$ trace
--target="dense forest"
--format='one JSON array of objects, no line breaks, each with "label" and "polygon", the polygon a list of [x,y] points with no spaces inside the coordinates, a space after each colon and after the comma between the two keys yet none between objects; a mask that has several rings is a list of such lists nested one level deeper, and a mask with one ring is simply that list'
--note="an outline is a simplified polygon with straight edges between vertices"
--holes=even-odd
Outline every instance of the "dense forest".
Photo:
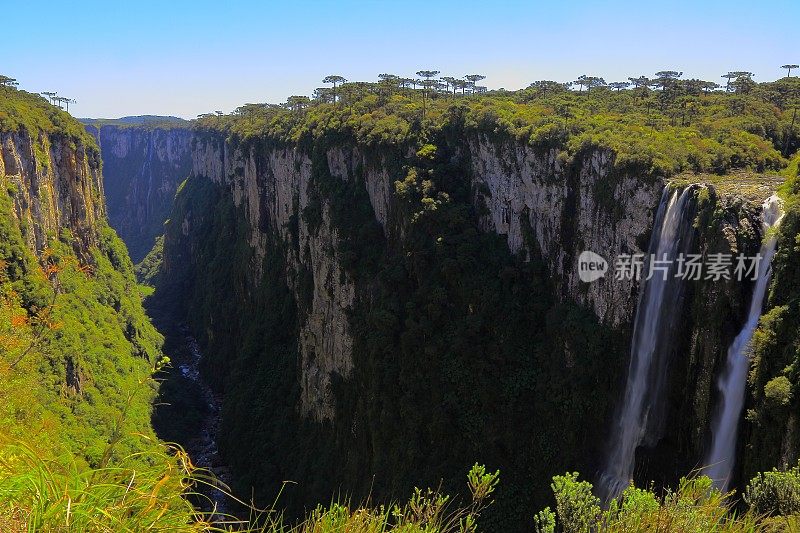
[{"label": "dense forest", "polygon": [[[125,246],[107,222],[103,187],[99,146],[83,126],[46,98],[15,89],[10,78],[0,79],[0,163],[0,350],[4,428],[0,449],[0,526],[7,530],[166,531],[221,529],[279,531],[542,531],[793,531],[800,511],[797,435],[784,436],[800,412],[797,309],[800,195],[795,117],[800,98],[800,79],[755,83],[749,73],[728,73],[723,87],[668,71],[618,84],[583,75],[570,85],[541,80],[520,91],[490,90],[477,84],[483,77],[439,78],[437,71],[419,71],[419,80],[383,74],[375,84],[329,76],[313,98],[293,96],[283,105],[246,104],[231,114],[203,115],[189,125],[149,118],[143,128],[191,130],[192,168],[184,164],[162,235],[138,235],[137,247],[152,239],[154,247],[135,269]],[[604,507],[590,485],[602,455],[629,356],[630,320],[613,324],[557,277],[525,209],[519,249],[509,247],[509,236],[486,228],[492,196],[475,173],[486,146],[500,154],[527,151],[550,164],[545,178],[577,189],[599,154],[610,154],[607,169],[590,193],[617,224],[626,217],[615,196],[620,183],[700,183],[696,224],[702,242],[713,243],[720,222],[781,176],[784,211],[770,292],[755,339],[744,426],[740,490],[726,498],[700,473],[680,472],[663,484],[632,487]],[[186,326],[203,347],[202,374],[223,397],[220,454],[234,474],[230,491],[243,497],[229,525],[191,505],[211,478],[179,448],[156,438],[178,441],[197,413],[175,380],[180,370],[169,361]],[[554,237],[575,251],[584,245],[577,215]],[[392,184],[379,217],[372,180],[376,174]],[[316,382],[309,370],[324,367],[331,353],[336,366]],[[287,196],[279,196],[283,172],[292,179]],[[563,208],[577,213],[580,201],[573,193]],[[343,319],[317,329],[318,316]],[[142,301],[167,338],[167,344],[145,313]]]}]

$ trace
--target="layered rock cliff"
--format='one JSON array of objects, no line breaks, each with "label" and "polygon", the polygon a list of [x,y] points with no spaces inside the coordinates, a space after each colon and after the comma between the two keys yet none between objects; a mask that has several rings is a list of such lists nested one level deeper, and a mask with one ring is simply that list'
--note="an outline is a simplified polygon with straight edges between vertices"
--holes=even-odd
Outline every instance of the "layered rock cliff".
[{"label": "layered rock cliff", "polygon": [[99,222],[104,219],[105,213],[99,155],[94,147],[78,144],[66,137],[49,135],[37,132],[32,135],[26,130],[12,132],[0,132],[0,172],[14,189],[13,200],[14,210],[27,244],[31,250],[40,255],[46,246],[48,238],[59,235],[61,229],[69,229],[77,238],[76,251],[86,258],[92,245],[97,245]]},{"label": "layered rock cliff", "polygon": [[179,124],[106,124],[93,122],[87,125],[87,130],[94,136],[101,150],[105,179],[105,191],[109,221],[126,244],[134,262],[139,262],[153,246],[155,239],[163,233],[163,222],[168,216],[178,184],[189,175],[191,167],[191,130]]},{"label": "layered rock cliff", "polygon": [[[645,253],[665,179],[630,174],[616,165],[614,151],[594,147],[566,159],[561,152],[479,134],[433,139],[426,145],[367,146],[349,139],[319,139],[313,145],[262,138],[242,139],[215,131],[197,130],[192,145],[192,172],[166,227],[162,295],[177,300],[207,349],[209,375],[226,394],[223,449],[242,483],[268,494],[277,479],[299,479],[302,487],[288,499],[308,503],[332,490],[325,473],[339,472],[349,493],[391,495],[409,485],[408,463],[434,481],[456,474],[461,463],[478,454],[511,470],[511,491],[540,482],[564,467],[594,472],[623,383],[628,360],[628,335],[637,300],[638,282],[612,276],[616,255]],[[667,379],[666,418],[653,447],[640,453],[641,475],[666,482],[700,462],[707,439],[707,422],[716,400],[713,378],[745,312],[748,284],[699,282],[688,290],[673,363]],[[759,249],[758,205],[773,190],[768,186],[750,199],[704,184],[696,188],[696,253],[749,253]],[[579,281],[576,260],[582,250],[591,250],[610,260],[612,273],[592,284]],[[269,458],[254,462],[240,458],[244,445]],[[537,498],[547,489],[544,483],[527,497]]]}]

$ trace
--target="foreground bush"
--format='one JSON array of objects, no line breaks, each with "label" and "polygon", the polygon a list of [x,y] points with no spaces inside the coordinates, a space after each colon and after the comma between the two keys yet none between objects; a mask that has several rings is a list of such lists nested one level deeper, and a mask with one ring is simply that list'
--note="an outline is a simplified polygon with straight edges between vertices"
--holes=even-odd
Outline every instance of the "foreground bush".
[{"label": "foreground bush", "polygon": [[631,531],[688,532],[696,533],[741,532],[800,532],[800,477],[797,467],[787,472],[771,472],[759,475],[750,482],[743,498],[748,506],[747,512],[737,513],[735,495],[723,493],[713,487],[711,479],[705,476],[681,479],[677,490],[666,490],[661,497],[650,491],[630,486],[603,511],[600,506],[600,499],[593,495],[591,483],[579,480],[577,473],[553,477],[552,487],[556,504],[556,512],[547,507],[534,517],[534,532],[539,533],[583,533],[596,532],[619,533]]}]

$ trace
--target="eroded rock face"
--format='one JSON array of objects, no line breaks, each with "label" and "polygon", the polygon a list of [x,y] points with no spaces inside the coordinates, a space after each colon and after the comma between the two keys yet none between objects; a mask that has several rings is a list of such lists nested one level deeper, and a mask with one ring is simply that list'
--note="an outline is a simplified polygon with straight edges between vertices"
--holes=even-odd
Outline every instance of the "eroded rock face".
[{"label": "eroded rock face", "polygon": [[[311,160],[295,148],[276,148],[258,157],[251,151],[245,153],[239,148],[210,139],[197,141],[193,157],[193,173],[225,186],[229,190],[235,204],[245,216],[250,226],[249,243],[254,252],[253,281],[258,280],[265,256],[275,251],[268,249],[268,231],[282,240],[286,254],[283,260],[287,280],[296,297],[300,322],[299,338],[301,403],[299,407],[302,413],[319,421],[334,418],[334,401],[331,381],[334,376],[349,377],[353,367],[352,356],[353,341],[347,316],[355,297],[354,284],[342,267],[337,247],[338,235],[330,220],[329,207],[323,202],[318,223],[310,224],[302,214],[309,205],[309,185],[311,178]],[[192,221],[183,220],[187,234]]]},{"label": "eroded rock face", "polygon": [[[544,258],[562,297],[586,304],[603,320],[616,327],[632,319],[637,289],[631,280],[616,280],[610,275],[594,285],[580,282],[574,262],[582,249],[590,249],[608,258],[619,253],[639,253],[646,243],[663,184],[657,180],[609,179],[611,155],[600,151],[586,156],[577,175],[572,176],[553,152],[543,155],[521,145],[498,147],[481,138],[469,144],[475,205],[487,207],[479,222],[484,230],[507,235],[510,251]],[[252,268],[256,280],[267,253],[270,231],[284,242],[286,277],[298,301],[301,403],[300,411],[318,420],[335,418],[331,381],[335,374],[346,379],[352,371],[352,337],[347,317],[355,298],[355,286],[341,266],[336,229],[331,223],[329,209],[323,198],[319,222],[311,226],[303,215],[310,203],[312,160],[296,147],[274,147],[258,153],[207,135],[195,139],[192,161],[192,174],[225,186],[249,222],[248,241],[256,256]],[[398,208],[393,189],[400,171],[381,160],[367,160],[359,147],[335,146],[324,153],[329,175],[340,180],[363,180],[375,218],[389,239],[403,231],[395,219]],[[190,214],[181,222],[184,235],[191,230]],[[606,197],[597,194],[600,187],[610,187]]]},{"label": "eroded rock face", "polygon": [[76,144],[59,136],[41,136],[33,140],[24,130],[20,132],[0,132],[0,174],[8,178],[14,189],[13,199],[14,213],[23,229],[23,236],[31,250],[41,256],[50,237],[58,237],[62,229],[69,229],[75,239],[76,253],[82,257],[88,257],[90,247],[98,242],[97,222],[104,217],[103,188],[99,157],[95,148]]},{"label": "eroded rock face", "polygon": [[[629,327],[635,313],[639,289],[637,280],[614,278],[613,269],[616,255],[646,253],[654,218],[665,184],[660,178],[621,176],[613,172],[613,153],[592,150],[567,166],[554,151],[543,153],[512,141],[502,145],[477,136],[461,149],[461,157],[467,156],[471,189],[481,228],[506,236],[510,251],[526,258],[540,257],[549,270],[559,298],[588,306],[603,324],[625,331]],[[248,243],[253,252],[253,282],[258,280],[265,257],[280,252],[286,278],[297,302],[300,400],[299,411],[318,421],[336,419],[332,382],[339,377],[347,379],[353,371],[353,334],[347,317],[360,293],[342,265],[339,237],[325,197],[316,207],[311,158],[298,147],[285,145],[254,149],[206,133],[193,141],[192,175],[221,184],[248,221]],[[685,336],[670,392],[681,406],[672,420],[681,436],[680,450],[700,454],[704,441],[704,428],[715,398],[713,375],[741,316],[745,287],[733,284],[697,287],[686,304]],[[375,217],[389,240],[402,238],[402,221],[398,221],[399,206],[394,193],[394,181],[402,178],[401,171],[374,154],[368,159],[360,146],[335,146],[327,149],[323,158],[331,178],[362,181]],[[758,247],[757,203],[746,204],[733,197],[719,199],[724,217],[698,242],[702,252],[731,252]],[[576,261],[582,250],[590,250],[608,259],[610,269],[605,278],[591,284],[580,281]],[[724,318],[712,325],[701,321],[702,313],[714,313]],[[180,222],[185,236],[191,232],[192,211]],[[304,216],[309,206],[319,212],[315,221]],[[694,429],[675,419],[677,413],[701,429]],[[278,250],[270,245],[272,234],[283,243]]]},{"label": "eroded rock face", "polygon": [[152,247],[157,236],[163,234],[163,223],[168,216],[178,184],[189,176],[191,168],[191,130],[182,127],[160,128],[106,125],[99,127],[90,124],[86,130],[94,135],[101,149],[109,220],[128,247],[132,260],[136,262],[140,261]]},{"label": "eroded rock face", "polygon": [[[560,161],[556,149],[540,155],[530,147],[514,143],[500,147],[482,138],[470,143],[476,205],[485,205],[486,211],[481,220],[483,229],[507,236],[510,250],[515,253],[534,254],[544,259],[562,296],[590,307],[600,320],[616,328],[631,321],[636,304],[637,286],[631,279],[618,280],[613,277],[613,259],[620,254],[644,253],[664,183],[658,179],[633,177],[611,177],[612,154],[607,151],[596,151],[586,155],[580,163],[577,175]],[[594,283],[584,283],[578,278],[577,258],[584,249],[599,254],[609,261],[610,273]]]}]

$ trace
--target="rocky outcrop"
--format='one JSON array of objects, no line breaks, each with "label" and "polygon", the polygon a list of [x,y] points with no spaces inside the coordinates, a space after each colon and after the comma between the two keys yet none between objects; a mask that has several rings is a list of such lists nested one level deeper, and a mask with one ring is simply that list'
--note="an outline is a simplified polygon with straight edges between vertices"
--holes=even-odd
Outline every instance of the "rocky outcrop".
[{"label": "rocky outcrop", "polygon": [[127,246],[134,262],[139,262],[153,246],[156,238],[163,233],[163,224],[169,213],[177,186],[189,175],[191,167],[191,130],[181,126],[130,126],[89,124],[86,129],[94,135],[101,149],[109,220]]},{"label": "rocky outcrop", "polygon": [[25,129],[18,132],[0,132],[0,175],[5,175],[11,184],[14,212],[23,231],[23,236],[31,250],[40,255],[46,247],[49,238],[58,237],[64,228],[74,235],[76,252],[81,256],[86,257],[91,246],[97,243],[97,224],[105,215],[100,159],[96,147],[82,144],[58,135],[48,135],[41,133],[33,139]]},{"label": "rocky outcrop", "polygon": [[[613,154],[606,150],[593,151],[582,156],[576,169],[568,167],[558,156],[558,149],[539,154],[531,147],[515,143],[500,145],[481,137],[470,144],[472,170],[476,203],[487,208],[481,222],[484,229],[507,236],[509,247],[513,253],[523,252],[541,257],[548,266],[560,294],[591,308],[600,320],[616,328],[630,322],[636,305],[636,281],[629,279],[616,279],[613,275],[613,259],[621,254],[636,254],[645,252],[654,216],[664,184],[663,180],[650,177],[628,176],[618,177],[613,175]],[[609,261],[612,272],[592,284],[582,283],[578,277],[577,258],[584,249],[599,254]]]}]

